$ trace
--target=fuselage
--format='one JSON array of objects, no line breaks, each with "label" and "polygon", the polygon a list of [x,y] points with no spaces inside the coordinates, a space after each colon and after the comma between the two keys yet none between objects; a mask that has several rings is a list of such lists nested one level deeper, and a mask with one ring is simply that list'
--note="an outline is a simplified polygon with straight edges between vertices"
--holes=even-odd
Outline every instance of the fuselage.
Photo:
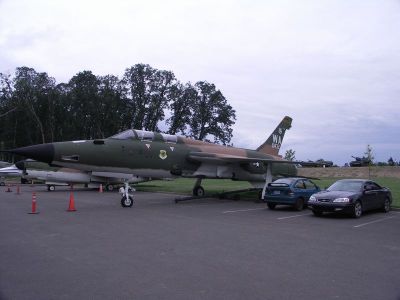
[{"label": "fuselage", "polygon": [[[146,177],[170,178],[179,177],[226,178],[237,180],[244,180],[252,182],[265,181],[266,165],[260,160],[265,159],[283,160],[279,157],[266,154],[257,151],[219,145],[177,136],[136,130],[129,130],[122,133],[106,139],[98,140],[87,140],[67,142],[62,142],[50,144],[53,149],[52,157],[50,163],[55,165],[87,171],[96,171],[126,173]],[[201,161],[191,158],[192,152],[212,154],[217,159],[219,155],[223,156],[242,157],[254,159],[250,162],[240,162],[224,161],[223,157],[219,163],[212,161],[208,162],[206,157]],[[297,174],[294,164],[280,163],[271,163],[271,172],[273,176],[284,175],[293,176]]]}]

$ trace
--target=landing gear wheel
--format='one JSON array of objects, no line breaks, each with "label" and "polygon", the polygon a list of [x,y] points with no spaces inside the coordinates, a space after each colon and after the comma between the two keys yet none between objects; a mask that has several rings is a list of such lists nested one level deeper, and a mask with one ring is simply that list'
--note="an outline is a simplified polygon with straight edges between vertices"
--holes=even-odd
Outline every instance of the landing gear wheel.
[{"label": "landing gear wheel", "polygon": [[323,212],[318,210],[313,209],[312,211],[314,215],[314,216],[321,217],[323,214]]},{"label": "landing gear wheel", "polygon": [[269,209],[274,210],[276,206],[276,204],[275,203],[271,203],[267,202],[267,205]]},{"label": "landing gear wheel", "polygon": [[354,218],[360,218],[362,214],[362,206],[360,202],[358,200],[354,205],[353,212],[352,214]]},{"label": "landing gear wheel", "polygon": [[382,208],[382,212],[387,213],[390,211],[390,201],[387,197],[384,202],[384,204]]},{"label": "landing gear wheel", "polygon": [[48,191],[54,191],[55,190],[55,186],[53,185],[48,185],[47,188]]},{"label": "landing gear wheel", "polygon": [[133,203],[133,198],[130,196],[128,196],[128,198],[125,196],[123,196],[121,200],[121,203],[122,207],[132,207]]},{"label": "landing gear wheel", "polygon": [[294,209],[298,211],[299,211],[303,210],[304,206],[304,200],[302,198],[298,198],[295,203],[294,205]]},{"label": "landing gear wheel", "polygon": [[105,188],[107,192],[108,190],[109,192],[114,190],[114,186],[111,184],[107,184]]},{"label": "landing gear wheel", "polygon": [[199,186],[197,188],[196,186],[193,190],[193,194],[194,196],[198,196],[200,197],[204,196],[205,192],[203,187]]}]

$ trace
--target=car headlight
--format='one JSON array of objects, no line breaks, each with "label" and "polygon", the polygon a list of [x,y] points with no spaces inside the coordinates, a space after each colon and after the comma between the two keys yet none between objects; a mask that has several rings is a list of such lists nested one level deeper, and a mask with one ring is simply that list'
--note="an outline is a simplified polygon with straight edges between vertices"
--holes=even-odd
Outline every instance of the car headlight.
[{"label": "car headlight", "polygon": [[332,201],[335,203],[346,203],[350,202],[350,199],[346,197],[344,198],[337,198]]},{"label": "car headlight", "polygon": [[309,201],[314,202],[316,201],[316,197],[315,196],[311,196],[309,199]]}]

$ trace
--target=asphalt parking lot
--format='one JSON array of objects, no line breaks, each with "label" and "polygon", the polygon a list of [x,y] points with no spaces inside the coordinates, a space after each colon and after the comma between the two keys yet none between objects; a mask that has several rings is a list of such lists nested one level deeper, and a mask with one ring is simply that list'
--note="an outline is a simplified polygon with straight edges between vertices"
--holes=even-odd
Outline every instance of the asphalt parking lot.
[{"label": "asphalt parking lot", "polygon": [[[59,188],[54,192],[47,192],[44,186],[23,186],[20,195],[5,192],[6,187],[0,187],[0,299],[296,299],[400,299],[400,212],[380,213],[369,213],[358,219],[334,215],[317,218],[308,210],[297,212],[282,207],[274,211],[268,210],[265,204],[242,201],[207,199],[175,203],[173,194],[137,192],[133,208],[122,208],[119,203],[120,197],[116,192],[104,193],[80,189],[74,192],[76,212],[68,212],[69,192],[67,188]],[[31,210],[32,190],[37,192],[37,208],[40,213],[35,215],[28,214]]]}]

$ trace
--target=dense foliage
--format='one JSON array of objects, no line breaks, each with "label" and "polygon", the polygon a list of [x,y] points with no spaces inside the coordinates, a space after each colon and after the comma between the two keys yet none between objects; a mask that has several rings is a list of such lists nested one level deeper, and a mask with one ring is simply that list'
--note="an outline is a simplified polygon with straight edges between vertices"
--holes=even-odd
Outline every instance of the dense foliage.
[{"label": "dense foliage", "polygon": [[97,76],[90,71],[82,71],[71,78],[68,83],[56,83],[55,79],[48,75],[27,67],[18,67],[14,74],[0,74],[0,149],[5,149],[33,144],[76,139],[84,139],[103,138],[129,128],[168,132],[172,134],[180,134],[217,143],[228,144],[232,137],[232,126],[235,121],[235,112],[221,92],[213,84],[203,81],[192,84],[179,82],[171,71],[158,70],[146,64],[137,64],[126,69],[121,79],[113,75]]}]

